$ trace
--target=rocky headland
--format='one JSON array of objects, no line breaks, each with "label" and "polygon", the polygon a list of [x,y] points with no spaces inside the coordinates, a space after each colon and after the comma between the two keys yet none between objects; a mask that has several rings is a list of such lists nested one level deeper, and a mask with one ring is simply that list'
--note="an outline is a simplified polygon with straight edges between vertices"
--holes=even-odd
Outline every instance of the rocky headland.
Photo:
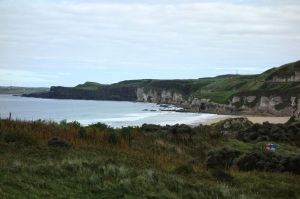
[{"label": "rocky headland", "polygon": [[125,81],[110,85],[106,85],[90,82],[73,87],[51,87],[49,92],[45,92],[26,94],[23,96],[30,97],[62,99],[107,100],[133,101],[144,102],[150,102],[162,104],[172,104],[183,108],[183,111],[196,112],[203,112],[225,114],[271,115],[274,116],[299,116],[300,110],[300,61],[298,61],[274,68],[257,75],[226,75],[209,78],[204,78],[189,80],[154,80],[150,79]]}]

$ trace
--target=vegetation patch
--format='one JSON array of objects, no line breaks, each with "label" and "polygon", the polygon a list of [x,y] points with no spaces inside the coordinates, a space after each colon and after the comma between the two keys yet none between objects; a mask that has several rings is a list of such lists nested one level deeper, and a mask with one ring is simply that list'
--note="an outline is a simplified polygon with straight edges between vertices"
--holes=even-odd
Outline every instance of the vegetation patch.
[{"label": "vegetation patch", "polygon": [[[212,198],[223,198],[227,199],[236,198],[296,198],[300,195],[299,154],[299,147],[288,141],[280,143],[280,147],[271,155],[263,154],[266,158],[263,170],[260,166],[245,167],[252,159],[243,160],[248,155],[254,153],[260,153],[263,143],[246,142],[236,139],[234,132],[238,130],[239,122],[231,122],[226,134],[219,130],[225,123],[213,125],[200,125],[196,127],[189,127],[184,125],[162,126],[143,125],[143,127],[128,127],[114,129],[100,123],[82,127],[78,122],[69,123],[65,121],[59,123],[43,121],[18,121],[1,119],[0,124],[0,198],[7,198]],[[4,137],[9,132],[21,132],[30,137],[34,138],[36,145],[15,145],[19,140],[23,140],[23,136],[17,136],[13,139]],[[280,165],[284,165],[284,169],[279,172],[273,169],[275,164],[277,169]],[[292,126],[298,122],[292,121],[286,126]],[[65,150],[69,145],[73,145],[71,150]],[[47,146],[51,140],[54,146]],[[287,160],[287,164],[283,164],[283,160]],[[239,161],[242,167],[237,166]],[[266,165],[271,161],[272,165]]]}]

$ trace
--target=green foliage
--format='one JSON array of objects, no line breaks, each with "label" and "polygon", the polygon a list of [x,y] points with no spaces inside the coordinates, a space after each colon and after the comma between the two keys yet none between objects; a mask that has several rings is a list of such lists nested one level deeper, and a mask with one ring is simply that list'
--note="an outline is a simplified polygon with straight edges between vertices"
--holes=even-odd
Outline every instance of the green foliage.
[{"label": "green foliage", "polygon": [[85,138],[86,136],[86,132],[85,128],[81,127],[80,128],[78,134],[80,138]]},{"label": "green foliage", "polygon": [[85,83],[77,85],[77,86],[74,87],[78,89],[91,90],[96,90],[101,87],[103,86],[103,85],[96,82],[85,82]]},{"label": "green foliage", "polygon": [[8,143],[12,143],[18,145],[27,146],[31,146],[37,144],[37,140],[32,136],[29,133],[23,132],[16,130],[17,131],[12,131],[5,134],[4,135],[4,141]]},{"label": "green foliage", "polygon": [[66,119],[64,119],[60,121],[60,125],[63,126],[67,126],[67,124],[68,124]]},{"label": "green foliage", "polygon": [[116,132],[114,131],[110,131],[112,132],[109,132],[108,142],[112,144],[117,144],[119,142],[120,138],[119,134]]},{"label": "green foliage", "polygon": [[269,75],[267,79],[271,79],[276,76],[281,77],[288,77],[295,74],[295,71],[300,71],[300,61],[296,61],[296,62],[289,63],[282,66],[273,70],[273,72]]},{"label": "green foliage", "polygon": [[[247,153],[258,150],[263,143],[245,143],[236,139],[230,134],[222,134],[214,135],[218,130],[213,126],[202,125],[192,128],[192,133],[184,128],[175,135],[168,130],[173,128],[177,130],[181,126],[161,126],[153,131],[145,131],[141,128],[129,127],[114,129],[99,124],[85,127],[74,125],[40,121],[29,122],[0,120],[0,198],[7,198],[212,198],[222,198],[226,199],[237,198],[297,198],[300,193],[300,176],[289,173],[278,173],[253,171],[243,172],[238,170],[235,161],[229,170],[217,169],[206,169],[206,160],[210,151],[221,149],[225,147]],[[39,145],[21,145],[24,147],[18,147],[12,142],[6,142],[4,137],[9,132],[21,132],[32,137],[38,141]],[[296,156],[300,154],[299,147],[286,143],[277,143],[279,147],[275,155]],[[48,144],[49,139],[54,137],[59,138],[53,141],[62,140],[74,145],[69,151],[60,147],[50,148]],[[298,159],[294,157],[291,167],[296,168]],[[177,138],[185,135],[189,138],[187,143],[184,139]],[[130,136],[131,144],[127,143]],[[16,140],[22,140],[19,136]]]},{"label": "green foliage", "polygon": [[97,122],[99,123],[92,124],[87,127],[89,127],[94,128],[100,130],[104,130],[109,128],[109,126],[103,123]]}]

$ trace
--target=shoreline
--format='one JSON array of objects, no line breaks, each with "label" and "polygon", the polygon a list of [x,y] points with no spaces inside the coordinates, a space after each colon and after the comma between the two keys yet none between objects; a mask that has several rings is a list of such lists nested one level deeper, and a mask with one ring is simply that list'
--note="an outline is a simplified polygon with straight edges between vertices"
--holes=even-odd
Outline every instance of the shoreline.
[{"label": "shoreline", "polygon": [[195,126],[196,126],[200,124],[209,125],[231,118],[246,118],[253,123],[257,123],[261,124],[265,122],[268,122],[274,124],[282,124],[287,122],[290,118],[291,117],[285,116],[269,116],[251,115],[222,115],[222,117],[214,118],[207,119],[206,121],[200,121],[196,122],[193,124],[190,125]]}]

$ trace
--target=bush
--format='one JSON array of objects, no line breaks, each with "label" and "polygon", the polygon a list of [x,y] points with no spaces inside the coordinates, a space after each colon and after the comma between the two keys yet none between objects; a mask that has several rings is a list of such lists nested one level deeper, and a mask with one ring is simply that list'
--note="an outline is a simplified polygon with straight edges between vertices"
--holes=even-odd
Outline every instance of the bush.
[{"label": "bush", "polygon": [[168,133],[171,133],[175,135],[182,134],[189,134],[189,135],[193,134],[193,130],[190,126],[183,124],[177,124],[175,125],[170,127],[168,131],[170,132]]},{"label": "bush", "polygon": [[89,127],[96,128],[100,130],[105,130],[109,128],[109,126],[103,123],[97,122],[99,123],[92,124],[87,127]]},{"label": "bush", "polygon": [[109,133],[108,142],[112,144],[117,144],[119,141],[119,137],[118,133],[117,133],[113,131]]},{"label": "bush", "polygon": [[55,137],[53,138],[52,138],[48,141],[48,145],[49,147],[64,148],[70,148],[71,146],[71,144],[67,141],[61,138]]},{"label": "bush", "polygon": [[291,172],[296,174],[300,174],[300,156],[293,157],[289,157],[277,156],[273,153],[271,152],[263,153],[253,152],[247,154],[238,161],[237,165],[240,170],[245,171],[257,170],[261,171],[280,172],[284,172],[286,171]]},{"label": "bush", "polygon": [[207,160],[207,168],[229,168],[232,166],[234,159],[238,157],[241,153],[242,152],[232,149],[222,148],[224,149],[209,152]]},{"label": "bush", "polygon": [[156,132],[160,130],[161,128],[161,126],[160,125],[150,124],[143,124],[141,128],[142,131],[149,132]]},{"label": "bush", "polygon": [[80,138],[85,138],[86,136],[86,131],[84,127],[80,127],[78,134]]},{"label": "bush", "polygon": [[251,127],[244,131],[239,132],[236,138],[245,142],[254,142],[254,143],[262,141],[276,141],[293,142],[296,144],[300,144],[300,125],[299,123],[289,124],[271,124],[267,122],[266,122],[262,124],[255,124]]},{"label": "bush", "polygon": [[289,159],[286,170],[296,174],[299,174],[300,176],[300,156],[295,156],[297,157],[293,157]]},{"label": "bush", "polygon": [[37,140],[33,137],[25,133],[22,133],[17,131],[15,132],[6,133],[4,136],[4,141],[8,143],[14,143],[18,145],[30,146],[36,144],[37,142]]}]

